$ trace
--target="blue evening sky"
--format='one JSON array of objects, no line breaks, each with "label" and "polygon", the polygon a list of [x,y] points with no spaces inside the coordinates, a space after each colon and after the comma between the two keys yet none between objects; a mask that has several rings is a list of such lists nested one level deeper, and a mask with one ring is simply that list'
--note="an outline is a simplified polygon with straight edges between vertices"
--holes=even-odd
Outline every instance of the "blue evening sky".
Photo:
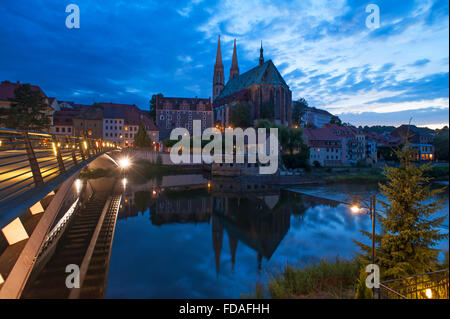
[{"label": "blue evening sky", "polygon": [[[47,95],[80,103],[109,102],[136,104],[143,109],[148,109],[148,101],[152,94],[161,92],[166,96],[193,97],[211,97],[213,64],[215,59],[218,33],[222,35],[222,52],[227,80],[231,61],[233,39],[237,39],[239,68],[242,73],[258,64],[260,40],[263,41],[265,58],[274,61],[293,92],[293,98],[305,97],[311,105],[325,109],[356,125],[374,124],[399,125],[413,118],[413,124],[438,127],[449,123],[449,13],[448,1],[439,0],[395,1],[318,0],[286,1],[226,0],[144,1],[32,0],[0,0],[0,80],[30,82],[41,86]],[[64,9],[71,2],[80,7],[80,29],[68,29],[65,25],[67,14]],[[376,3],[380,9],[380,28],[371,30],[366,27],[366,5]]]}]

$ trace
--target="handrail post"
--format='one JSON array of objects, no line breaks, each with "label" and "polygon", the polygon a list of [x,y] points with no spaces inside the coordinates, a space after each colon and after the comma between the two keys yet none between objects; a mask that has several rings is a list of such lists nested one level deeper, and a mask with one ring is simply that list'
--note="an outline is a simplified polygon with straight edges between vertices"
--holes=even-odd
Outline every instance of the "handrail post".
[{"label": "handrail post", "polygon": [[55,156],[57,160],[60,173],[61,174],[65,173],[65,168],[63,160],[61,155],[60,148],[58,145],[58,142],[55,136],[53,134],[52,136],[52,141],[55,153]]},{"label": "handrail post", "polygon": [[68,144],[71,151],[72,158],[75,166],[76,164],[77,166],[77,160],[74,147],[72,147],[76,144],[72,145],[71,144],[71,140],[69,136],[68,135],[66,136],[67,144]]},{"label": "handrail post", "polygon": [[91,152],[88,137],[87,139],[85,135],[83,138],[83,143],[86,147],[86,154],[88,158],[91,157]]},{"label": "handrail post", "polygon": [[78,143],[80,151],[81,157],[82,157],[82,161],[86,160],[86,156],[83,149],[84,145],[83,146],[83,141],[81,137],[78,138]]},{"label": "handrail post", "polygon": [[40,187],[44,184],[43,180],[37,160],[28,135],[28,132],[24,131],[23,134],[26,149],[28,158],[30,163],[30,166],[33,177],[36,187]]}]

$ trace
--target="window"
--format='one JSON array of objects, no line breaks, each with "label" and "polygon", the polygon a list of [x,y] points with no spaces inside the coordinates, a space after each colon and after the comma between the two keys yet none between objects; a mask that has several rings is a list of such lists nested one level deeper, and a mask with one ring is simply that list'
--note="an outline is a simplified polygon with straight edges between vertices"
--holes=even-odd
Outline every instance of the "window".
[{"label": "window", "polygon": [[57,132],[59,132],[59,127],[56,127],[55,130]]},{"label": "window", "polygon": [[71,128],[69,126],[67,130],[69,132],[71,132]]},{"label": "window", "polygon": [[65,128],[64,126],[61,130],[61,132],[65,132]]}]

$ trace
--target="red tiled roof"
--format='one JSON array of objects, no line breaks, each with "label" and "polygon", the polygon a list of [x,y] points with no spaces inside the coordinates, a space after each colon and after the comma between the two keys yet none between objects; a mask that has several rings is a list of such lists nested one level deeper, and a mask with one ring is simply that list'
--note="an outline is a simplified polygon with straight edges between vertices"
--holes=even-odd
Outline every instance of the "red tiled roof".
[{"label": "red tiled roof", "polygon": [[158,129],[150,118],[148,117],[147,112],[141,110],[137,108],[132,108],[128,109],[125,109],[125,124],[130,125],[139,125],[144,124],[147,129],[147,130],[154,131],[159,131]]},{"label": "red tiled roof", "polygon": [[199,111],[199,104],[202,103],[205,105],[205,111],[212,111],[212,106],[210,98],[189,98],[167,97],[161,97],[157,96],[156,109],[161,110],[165,109],[165,104],[169,105],[171,110],[179,110],[183,103],[187,104],[188,110],[193,111]]},{"label": "red tiled roof", "polygon": [[[4,81],[0,83],[0,100],[3,101],[9,101],[15,97],[15,92],[14,94],[15,89],[21,85],[26,84],[28,83],[21,83],[19,82],[13,83],[9,81]],[[44,97],[48,97],[46,95],[40,87],[35,85],[31,85],[31,89],[34,91],[39,91]]]},{"label": "red tiled roof", "polygon": [[73,118],[79,115],[80,111],[78,110],[63,110],[61,111],[56,111],[53,116],[54,125],[73,125]]},{"label": "red tiled roof", "polygon": [[340,137],[334,133],[334,131],[330,128],[324,127],[322,128],[304,128],[303,130],[305,135],[307,136],[308,140],[331,140],[335,141],[340,140]]}]

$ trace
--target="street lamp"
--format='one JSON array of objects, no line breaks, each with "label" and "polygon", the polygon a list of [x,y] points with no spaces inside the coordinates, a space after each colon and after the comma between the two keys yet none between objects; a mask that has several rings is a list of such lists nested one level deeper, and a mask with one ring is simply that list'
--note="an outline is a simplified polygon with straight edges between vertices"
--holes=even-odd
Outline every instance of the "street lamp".
[{"label": "street lamp", "polygon": [[[369,206],[367,212],[371,218],[372,226],[372,231],[371,235],[372,239],[372,256],[371,258],[372,264],[375,264],[375,211],[376,195],[372,194],[369,199]],[[357,214],[365,210],[356,203],[352,204],[354,205],[351,205],[350,209],[353,214]]]},{"label": "street lamp", "polygon": [[130,167],[131,163],[130,159],[126,157],[119,159],[119,166],[123,169],[128,169],[126,168]]}]

